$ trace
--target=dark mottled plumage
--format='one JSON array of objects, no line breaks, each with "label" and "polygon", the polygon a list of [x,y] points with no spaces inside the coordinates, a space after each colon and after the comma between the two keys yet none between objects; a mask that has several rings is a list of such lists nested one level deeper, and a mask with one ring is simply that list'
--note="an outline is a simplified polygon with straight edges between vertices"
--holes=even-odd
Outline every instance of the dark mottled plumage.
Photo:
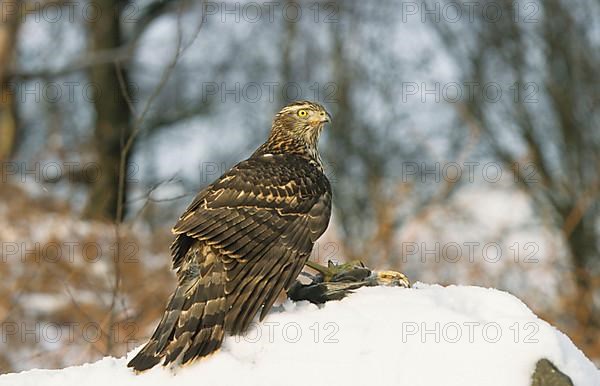
[{"label": "dark mottled plumage", "polygon": [[206,356],[219,348],[225,333],[238,334],[245,331],[259,310],[262,321],[282,290],[287,290],[301,271],[311,252],[314,243],[327,228],[331,210],[331,187],[324,174],[317,149],[317,143],[321,129],[331,118],[322,106],[308,101],[299,101],[284,107],[275,117],[269,138],[250,158],[239,163],[200,193],[181,217],[173,229],[176,237],[171,247],[174,267],[178,277],[178,285],[156,330],[149,341],[128,365],[139,371],[151,368],[165,358],[164,365],[171,363],[185,363],[196,358]]}]

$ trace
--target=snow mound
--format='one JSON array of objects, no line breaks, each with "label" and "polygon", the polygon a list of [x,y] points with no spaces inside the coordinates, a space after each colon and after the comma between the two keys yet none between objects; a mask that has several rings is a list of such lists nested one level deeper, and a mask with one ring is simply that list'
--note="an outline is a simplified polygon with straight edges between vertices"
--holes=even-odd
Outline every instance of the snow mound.
[{"label": "snow mound", "polygon": [[319,307],[306,302],[296,303],[288,302],[273,311],[265,321],[255,325],[244,337],[229,337],[219,352],[194,364],[174,371],[159,366],[137,376],[125,365],[137,350],[130,352],[127,358],[105,358],[95,363],[58,370],[35,370],[0,376],[0,386],[86,386],[239,385],[362,385],[368,384],[419,385],[474,385],[529,386],[536,362],[546,357],[571,378],[576,386],[600,385],[600,372],[566,336],[544,321],[536,317],[520,300],[505,292],[477,287],[417,284],[413,289],[387,288],[363,288],[344,300]]}]

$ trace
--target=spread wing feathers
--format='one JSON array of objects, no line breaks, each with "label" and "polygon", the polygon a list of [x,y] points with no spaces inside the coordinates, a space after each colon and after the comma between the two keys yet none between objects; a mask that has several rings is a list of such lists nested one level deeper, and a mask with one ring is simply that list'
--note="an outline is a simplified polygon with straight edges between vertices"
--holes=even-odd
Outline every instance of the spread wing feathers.
[{"label": "spread wing feathers", "polygon": [[173,266],[176,270],[180,267],[191,239],[203,240],[219,249],[224,255],[242,262],[252,261],[256,256],[261,256],[264,246],[273,242],[293,223],[307,227],[310,232],[311,243],[303,246],[310,252],[312,245],[325,230],[329,221],[331,196],[329,183],[324,175],[314,166],[299,156],[283,155],[248,159],[240,163],[199,194],[187,210],[180,218],[173,231],[178,236],[172,246]]},{"label": "spread wing feathers", "polygon": [[308,228],[302,225],[302,221],[296,221],[288,226],[277,241],[267,248],[263,254],[252,263],[239,262],[227,271],[226,293],[230,300],[231,307],[226,316],[225,324],[228,331],[235,334],[245,331],[258,311],[262,308],[261,319],[265,316],[293,272],[292,268],[299,264],[304,265],[309,256],[312,245],[309,236]]},{"label": "spread wing feathers", "polygon": [[310,255],[314,243],[327,227],[330,215],[331,192],[328,180],[317,167],[301,157],[292,155],[276,155],[269,157],[251,158],[240,163],[199,194],[172,230],[177,235],[172,246],[173,265],[179,280],[179,287],[171,299],[164,316],[151,339],[129,365],[139,370],[152,367],[165,355],[165,364],[179,360],[183,362],[209,354],[220,347],[224,332],[235,334],[245,331],[261,308],[260,320],[264,318],[282,290],[287,289],[298,275]]},{"label": "spread wing feathers", "polygon": [[245,331],[258,311],[262,308],[260,319],[264,318],[282,290],[288,288],[299,273],[311,253],[314,243],[325,230],[329,221],[331,196],[329,182],[319,170],[304,159],[289,155],[247,160],[239,164],[200,194],[176,224],[174,231],[178,236],[173,246],[174,268],[180,267],[185,246],[190,238],[204,241],[221,252],[226,273],[225,293],[228,298],[229,309],[226,315],[225,325],[228,332],[234,334]]}]

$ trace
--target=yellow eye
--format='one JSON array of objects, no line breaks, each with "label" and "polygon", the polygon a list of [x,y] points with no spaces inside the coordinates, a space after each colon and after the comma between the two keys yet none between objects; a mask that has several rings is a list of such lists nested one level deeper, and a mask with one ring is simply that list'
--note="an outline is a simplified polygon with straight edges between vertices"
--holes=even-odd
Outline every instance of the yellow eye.
[{"label": "yellow eye", "polygon": [[308,113],[306,110],[302,109],[303,110],[299,110],[297,114],[298,114],[299,117],[305,117],[309,114]]}]

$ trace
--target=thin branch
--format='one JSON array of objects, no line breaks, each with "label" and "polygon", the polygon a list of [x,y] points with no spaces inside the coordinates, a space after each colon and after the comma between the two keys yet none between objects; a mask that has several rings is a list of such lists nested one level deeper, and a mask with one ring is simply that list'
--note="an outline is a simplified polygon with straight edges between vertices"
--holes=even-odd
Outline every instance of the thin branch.
[{"label": "thin branch", "polygon": [[126,160],[128,155],[135,140],[141,131],[143,123],[154,101],[166,84],[172,74],[173,70],[181,57],[185,52],[195,41],[203,25],[203,17],[192,38],[186,45],[182,46],[183,38],[183,34],[181,21],[181,17],[184,6],[184,2],[182,2],[178,12],[177,25],[177,41],[175,54],[169,64],[165,69],[159,82],[154,91],[149,97],[141,114],[136,119],[132,131],[124,145],[121,152],[118,193],[117,214],[116,218],[119,223],[122,219],[123,211],[123,201],[125,185]]}]

